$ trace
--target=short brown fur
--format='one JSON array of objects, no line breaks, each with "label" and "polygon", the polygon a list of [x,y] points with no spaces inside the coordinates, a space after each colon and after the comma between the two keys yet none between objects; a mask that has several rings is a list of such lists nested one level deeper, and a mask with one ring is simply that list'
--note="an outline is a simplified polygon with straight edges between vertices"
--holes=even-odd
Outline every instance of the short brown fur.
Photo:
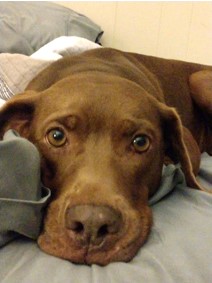
[{"label": "short brown fur", "polygon": [[[40,236],[38,242],[41,248],[48,253],[78,263],[105,265],[113,261],[130,261],[147,239],[152,225],[152,213],[147,201],[157,190],[161,180],[163,163],[181,163],[188,186],[198,189],[203,189],[194,177],[198,173],[201,151],[212,153],[211,122],[212,112],[212,67],[118,51],[113,49],[101,48],[96,50],[89,51],[77,56],[65,58],[54,63],[38,75],[28,86],[24,93],[16,96],[6,103],[0,113],[1,137],[7,129],[13,128],[36,145],[42,157],[42,182],[52,190],[53,197],[46,214],[43,232]],[[48,132],[54,128],[63,130],[67,140],[63,146],[55,147],[48,140]],[[138,152],[133,145],[135,138],[141,135],[148,136],[149,146],[146,150]],[[73,219],[77,215],[77,222]],[[112,223],[109,210],[112,214]]]}]

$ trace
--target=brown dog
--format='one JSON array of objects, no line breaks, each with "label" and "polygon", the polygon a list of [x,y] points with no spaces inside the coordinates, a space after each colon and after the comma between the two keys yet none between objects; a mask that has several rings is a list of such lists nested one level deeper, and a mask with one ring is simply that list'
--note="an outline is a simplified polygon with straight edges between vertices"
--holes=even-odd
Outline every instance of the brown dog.
[{"label": "brown dog", "polygon": [[104,48],[100,48],[72,57],[68,57],[54,63],[38,75],[29,85],[24,93],[16,96],[5,105],[0,114],[1,136],[8,128],[13,128],[36,145],[42,157],[42,182],[52,190],[53,198],[48,208],[43,232],[38,241],[41,248],[48,253],[77,263],[98,264],[104,265],[114,261],[130,261],[147,238],[152,224],[152,217],[148,202],[149,197],[153,195],[160,183],[163,164],[169,162],[176,163],[180,162],[188,185],[194,188],[202,189],[195,179],[199,166],[201,152],[205,151],[212,154],[212,129],[210,124],[212,115],[212,68],[201,65],[162,59]]}]

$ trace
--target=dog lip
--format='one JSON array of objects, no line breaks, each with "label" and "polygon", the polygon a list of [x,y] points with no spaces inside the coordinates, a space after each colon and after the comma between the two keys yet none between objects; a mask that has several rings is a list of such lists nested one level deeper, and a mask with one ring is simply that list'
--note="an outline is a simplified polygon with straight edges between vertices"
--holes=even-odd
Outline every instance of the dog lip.
[{"label": "dog lip", "polygon": [[140,242],[139,240],[141,236],[141,230],[137,235],[136,239],[131,240],[123,245],[122,240],[122,236],[127,233],[126,232],[121,234],[123,235],[119,235],[115,242],[110,243],[110,239],[105,239],[98,245],[90,243],[89,245],[85,245],[81,242],[75,243],[75,247],[79,252],[81,249],[81,255],[79,259],[74,262],[79,263],[83,263],[87,265],[98,264],[96,265],[104,266],[110,263],[119,261],[126,262],[130,261],[136,254],[143,243]]},{"label": "dog lip", "polygon": [[[96,264],[102,266],[104,266],[110,263],[119,261],[126,262],[130,261],[136,254],[147,238],[142,236],[142,227],[136,225],[136,237],[129,239],[124,237],[131,231],[132,227],[131,228],[132,220],[128,225],[125,223],[125,228],[119,234],[113,235],[112,234],[110,239],[106,239],[99,245],[94,245],[90,243],[86,245],[82,245],[82,242],[73,240],[76,239],[70,230],[68,230],[64,226],[59,237],[61,243],[56,249],[57,245],[56,239],[51,237],[48,233],[44,233],[41,237],[39,243],[40,247],[45,251],[50,254],[57,256],[78,264],[84,264],[89,265]],[[111,239],[113,236],[116,239]]]},{"label": "dog lip", "polygon": [[77,240],[76,238],[73,231],[69,230],[67,230],[68,238],[69,236],[70,241],[73,241],[76,246],[80,249],[82,248],[82,249],[86,248],[89,251],[99,250],[103,248],[107,240],[107,239],[100,238],[97,240],[93,241],[91,236],[87,235],[78,235],[78,236]]}]

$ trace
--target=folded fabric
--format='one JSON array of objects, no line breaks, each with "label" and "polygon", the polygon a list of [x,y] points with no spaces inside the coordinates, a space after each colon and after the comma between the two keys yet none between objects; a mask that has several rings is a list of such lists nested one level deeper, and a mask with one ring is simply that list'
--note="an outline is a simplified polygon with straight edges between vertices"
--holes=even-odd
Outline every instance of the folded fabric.
[{"label": "folded fabric", "polygon": [[20,54],[16,54],[2,53],[0,56],[0,76],[1,82],[0,87],[0,98],[7,100],[15,94],[23,92],[26,87],[31,80],[41,71],[50,64],[53,62],[51,61],[46,61],[37,59],[33,59],[28,56]]},{"label": "folded fabric", "polygon": [[178,186],[179,187],[186,187],[186,184],[185,177],[180,167],[180,164],[175,165],[171,164],[167,165],[169,166],[163,166],[163,169],[161,182],[159,187],[155,194],[151,197],[149,201],[149,205],[151,206],[155,204],[172,191]]},{"label": "folded fabric", "polygon": [[5,82],[2,78],[0,75],[0,96],[2,101],[4,98],[4,101],[9,99],[9,98],[13,96],[13,93]]},{"label": "folded fabric", "polygon": [[98,44],[93,42],[87,39],[75,36],[62,36],[53,40],[42,47],[37,51],[30,56],[30,57],[35,59],[50,60],[57,60],[63,57],[67,56],[71,56],[79,54],[87,50],[98,48],[102,47]]},{"label": "folded fabric", "polygon": [[93,42],[84,38],[73,36],[62,36],[55,39],[42,47],[36,52],[29,57],[25,55],[20,54],[0,53],[0,99],[7,100],[16,94],[23,92],[26,87],[33,78],[41,71],[49,65],[54,61],[66,56],[72,56],[83,52],[87,50],[101,47],[100,45]]},{"label": "folded fabric", "polygon": [[13,130],[8,130],[4,136],[3,141],[0,141],[0,247],[9,241],[21,234],[33,239],[35,239],[39,236],[43,215],[43,209],[47,204],[51,194],[49,189],[43,186],[42,185],[40,179],[40,157],[38,151],[34,145],[26,139],[22,138]]}]

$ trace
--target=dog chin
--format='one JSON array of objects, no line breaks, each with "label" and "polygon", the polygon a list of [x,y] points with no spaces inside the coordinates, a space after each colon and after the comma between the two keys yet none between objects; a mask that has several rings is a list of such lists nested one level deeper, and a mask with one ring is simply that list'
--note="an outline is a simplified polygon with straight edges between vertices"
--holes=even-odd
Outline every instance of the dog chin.
[{"label": "dog chin", "polygon": [[92,264],[97,264],[103,266],[110,264],[108,263],[117,262],[128,262],[132,260],[138,252],[139,248],[143,245],[146,240],[141,237],[139,240],[132,244],[126,247],[121,247],[118,245],[116,246],[112,249],[106,252],[91,252],[86,255],[85,260],[85,264],[91,265]]},{"label": "dog chin", "polygon": [[143,232],[140,232],[140,237],[134,240],[130,243],[122,243],[122,241],[116,243],[112,248],[108,249],[104,249],[80,247],[75,247],[70,244],[65,243],[65,240],[55,241],[53,240],[46,234],[41,235],[38,240],[38,244],[41,249],[48,254],[64,259],[77,264],[84,264],[88,265],[97,264],[103,266],[107,265],[113,262],[128,262],[132,260],[137,253],[140,248],[145,242],[148,236],[149,230],[144,237]]}]

